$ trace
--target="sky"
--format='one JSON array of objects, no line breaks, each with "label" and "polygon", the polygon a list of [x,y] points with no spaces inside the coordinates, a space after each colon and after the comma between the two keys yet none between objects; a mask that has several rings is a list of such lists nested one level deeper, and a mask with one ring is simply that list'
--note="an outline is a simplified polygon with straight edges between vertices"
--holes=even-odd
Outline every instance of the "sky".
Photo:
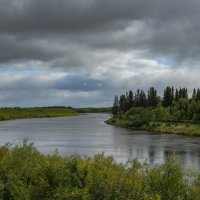
[{"label": "sky", "polygon": [[112,106],[114,95],[124,93],[129,90],[142,89],[146,91],[149,87],[155,87],[161,95],[166,86],[187,87],[189,91],[200,86],[200,81],[199,77],[200,71],[200,0],[171,0],[165,1],[157,0],[57,0],[0,0],[0,107],[21,106],[21,107],[46,106],[99,107]]}]

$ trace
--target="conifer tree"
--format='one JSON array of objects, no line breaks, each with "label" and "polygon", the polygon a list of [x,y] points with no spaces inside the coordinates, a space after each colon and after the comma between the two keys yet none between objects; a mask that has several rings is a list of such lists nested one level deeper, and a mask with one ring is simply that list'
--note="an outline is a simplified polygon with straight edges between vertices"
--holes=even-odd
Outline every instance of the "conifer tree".
[{"label": "conifer tree", "polygon": [[196,100],[198,102],[200,102],[200,89],[199,88],[197,89]]},{"label": "conifer tree", "polygon": [[134,105],[134,98],[132,90],[130,90],[128,96],[128,109],[132,108]]},{"label": "conifer tree", "polygon": [[119,107],[120,111],[126,112],[128,109],[128,105],[126,97],[123,93],[120,97],[119,103]]},{"label": "conifer tree", "polygon": [[139,96],[139,106],[142,107],[146,107],[147,105],[147,98],[145,92],[142,90],[141,89]]},{"label": "conifer tree", "polygon": [[179,98],[179,93],[177,88],[175,92],[175,97],[174,98],[175,102],[178,102]]},{"label": "conifer tree", "polygon": [[163,106],[167,107],[172,106],[173,100],[172,88],[168,86],[167,86],[165,90],[164,91],[163,102]]},{"label": "conifer tree", "polygon": [[115,115],[118,113],[119,109],[119,102],[118,97],[116,94],[115,96],[112,109],[112,114]]},{"label": "conifer tree", "polygon": [[193,90],[192,99],[192,100],[196,101],[196,97],[197,95],[195,87]]},{"label": "conifer tree", "polygon": [[154,88],[155,87],[151,87],[148,91],[147,99],[148,103],[148,107],[156,107],[157,103],[158,103],[158,99],[157,92]]}]

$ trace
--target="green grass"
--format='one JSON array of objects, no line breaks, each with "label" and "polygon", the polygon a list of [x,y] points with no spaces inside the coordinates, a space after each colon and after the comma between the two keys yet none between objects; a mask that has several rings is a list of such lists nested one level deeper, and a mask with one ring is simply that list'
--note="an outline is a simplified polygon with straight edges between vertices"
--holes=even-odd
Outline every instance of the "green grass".
[{"label": "green grass", "polygon": [[165,163],[151,168],[147,163],[142,164],[135,160],[130,161],[125,164],[120,164],[116,163],[113,157],[106,157],[102,154],[98,154],[92,158],[76,156],[62,157],[57,154],[46,156],[42,154],[30,145],[25,142],[23,144],[16,146],[5,145],[0,148],[0,199],[11,200],[69,200],[200,200],[200,174],[189,173],[183,172],[180,165],[173,160],[169,160]]},{"label": "green grass", "polygon": [[74,116],[79,115],[77,112],[70,108],[62,107],[47,107],[29,108],[20,108],[16,107],[18,108],[0,108],[0,120],[8,120],[15,119],[32,118],[36,118],[55,117],[59,117],[70,116]]},{"label": "green grass", "polygon": [[106,121],[107,124],[119,126],[126,128],[141,130],[153,131],[163,133],[170,133],[183,135],[194,136],[200,136],[200,126],[199,124],[195,124],[190,122],[186,123],[182,122],[156,122],[140,123],[136,122],[129,118],[123,117],[117,118],[119,117],[114,117]]},{"label": "green grass", "polygon": [[199,124],[187,123],[183,123],[179,122],[179,123],[170,122],[166,123],[166,122],[161,123],[157,122],[158,123],[154,123],[153,127],[151,124],[143,128],[146,128],[148,130],[157,131],[155,132],[172,133],[186,135],[196,136],[200,136],[200,126]]}]

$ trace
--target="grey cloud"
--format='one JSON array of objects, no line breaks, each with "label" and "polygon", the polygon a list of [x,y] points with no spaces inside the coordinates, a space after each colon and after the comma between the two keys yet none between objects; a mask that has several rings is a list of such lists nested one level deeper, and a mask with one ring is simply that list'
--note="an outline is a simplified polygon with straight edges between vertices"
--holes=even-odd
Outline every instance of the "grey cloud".
[{"label": "grey cloud", "polygon": [[[198,83],[198,77],[200,61],[200,26],[199,21],[200,0],[171,0],[167,1],[155,0],[67,0],[0,0],[0,83],[0,104],[7,102],[29,102],[33,105],[43,102],[60,104],[67,101],[73,105],[78,104],[75,99],[84,93],[84,100],[80,105],[86,105],[91,99],[100,104],[98,94],[102,97],[101,102],[109,102],[113,95],[130,89],[145,88],[151,85],[157,87],[159,84],[160,90],[167,85],[179,86],[184,85],[191,88]],[[28,69],[30,62],[39,75],[44,69],[69,74],[61,78],[38,80],[38,77],[23,75],[23,69]],[[20,69],[22,77],[18,79],[2,80],[2,69],[9,68],[14,71]],[[188,79],[189,72],[193,78],[192,80]],[[88,100],[88,94],[94,95]],[[165,73],[165,67],[170,70]],[[71,97],[67,96],[70,91]],[[180,75],[181,69],[184,73]]]},{"label": "grey cloud", "polygon": [[63,56],[63,52],[61,51],[60,47],[57,48],[56,44],[52,43],[51,44],[44,40],[40,39],[29,38],[26,40],[16,37],[17,36],[8,35],[2,34],[4,35],[0,35],[0,60],[1,62],[5,62],[21,60],[37,60],[46,61],[54,59]]},{"label": "grey cloud", "polygon": [[0,16],[1,31],[31,31],[38,31],[47,30],[58,31],[67,30],[71,31],[90,30],[95,27],[99,28],[100,27],[105,26],[109,28],[108,24],[112,26],[116,22],[131,20],[135,20],[152,19],[158,21],[165,21],[186,18],[192,19],[195,18],[199,11],[200,4],[198,0],[193,0],[189,1],[183,0],[168,1],[152,0],[126,0],[122,1],[110,0],[67,0],[56,0],[58,1],[50,0],[18,0],[14,1],[10,0],[1,0]]},{"label": "grey cloud", "polygon": [[77,31],[90,29],[101,26],[104,26],[115,21],[137,18],[142,14],[141,10],[142,8],[145,14],[150,7],[152,7],[150,1],[141,2],[128,0],[123,1],[116,1],[110,0],[109,2],[104,0],[100,1],[82,0],[56,0],[58,1],[50,0],[42,0],[44,1],[36,0],[24,0],[19,0],[14,3],[10,0],[6,0],[1,4],[0,17],[0,23],[2,27],[1,31],[20,31],[18,32],[27,31],[43,31],[47,30],[60,31],[64,30],[73,31]]},{"label": "grey cloud", "polygon": [[[148,51],[142,56],[157,57],[168,57],[173,55],[175,59],[180,62],[190,57],[197,59],[200,52],[199,44],[200,40],[199,33],[200,29],[199,20],[200,1],[196,0],[187,1],[187,0],[164,1],[156,0],[126,0],[122,1],[110,0],[67,0],[69,1],[61,0],[42,0],[18,0],[14,1],[8,0],[1,0],[0,5],[0,45],[1,49],[0,62],[8,62],[11,60],[25,60],[29,59],[38,60],[55,63],[54,68],[59,61],[58,57],[62,63],[65,58],[64,64],[66,68],[76,66],[85,66],[84,59],[77,55],[76,61],[68,62],[71,56],[70,51],[72,50],[73,54],[76,55],[76,50],[71,49],[71,45],[76,45],[78,49],[82,49],[83,53],[92,49],[95,51],[99,49],[104,49],[120,51],[143,50]],[[57,61],[53,60],[57,57]]]}]

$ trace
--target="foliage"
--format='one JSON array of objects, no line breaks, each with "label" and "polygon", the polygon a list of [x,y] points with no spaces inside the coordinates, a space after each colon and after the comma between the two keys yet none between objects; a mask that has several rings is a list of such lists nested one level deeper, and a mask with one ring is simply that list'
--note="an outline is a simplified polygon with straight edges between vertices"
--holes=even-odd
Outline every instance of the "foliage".
[{"label": "foliage", "polygon": [[20,119],[31,118],[35,118],[54,117],[75,116],[80,114],[81,113],[111,113],[112,108],[108,107],[96,108],[75,108],[60,106],[55,106],[53,107],[43,107],[23,108],[18,107],[10,108],[7,107],[5,108],[0,108],[0,120]]},{"label": "foliage", "polygon": [[98,154],[92,158],[76,156],[65,157],[61,157],[57,154],[49,156],[43,155],[32,146],[25,142],[19,146],[5,145],[0,148],[0,199],[13,200],[18,200],[22,199],[31,200],[37,199],[48,200],[54,199],[85,200],[143,200],[184,200],[188,199],[195,200],[199,199],[200,195],[200,175],[187,175],[187,179],[179,164],[172,160],[169,160],[165,163],[159,166],[151,167],[146,163],[142,164],[135,160],[129,161],[125,164],[120,164],[116,163],[113,157],[106,157],[102,154]]},{"label": "foliage", "polygon": [[[200,135],[200,89],[194,89],[191,98],[188,97],[188,92],[187,88],[176,89],[174,93],[174,88],[169,86],[164,90],[163,98],[157,96],[157,92],[152,86],[148,91],[147,99],[145,93],[141,90],[136,90],[134,97],[131,91],[125,95],[120,96],[119,104],[115,104],[113,115],[114,120],[108,122],[111,124],[118,125],[130,128],[136,128],[154,131],[174,133],[193,135]],[[174,123],[178,124],[175,128]],[[117,96],[114,98],[118,100]],[[132,103],[130,105],[130,98]],[[116,120],[116,118],[120,119],[122,120]],[[188,126],[185,128],[185,124]]]},{"label": "foliage", "polygon": [[[158,108],[163,112],[165,110],[160,107],[167,108],[164,116],[159,115],[157,120],[172,121],[190,120],[196,122],[194,123],[200,122],[199,118],[200,112],[200,89],[193,89],[193,93],[191,98],[188,97],[188,93],[187,88],[176,89],[174,93],[174,88],[167,86],[163,94],[162,98],[157,95],[157,91],[152,86],[148,91],[147,97],[143,90],[137,90],[134,96],[132,91],[126,92],[126,95],[122,94],[118,101],[118,97],[116,94],[115,97],[112,112],[115,117],[120,112],[126,112],[133,108],[139,108],[137,107],[156,109]],[[170,109],[168,114],[167,110]],[[157,112],[155,109],[155,114]]]}]

